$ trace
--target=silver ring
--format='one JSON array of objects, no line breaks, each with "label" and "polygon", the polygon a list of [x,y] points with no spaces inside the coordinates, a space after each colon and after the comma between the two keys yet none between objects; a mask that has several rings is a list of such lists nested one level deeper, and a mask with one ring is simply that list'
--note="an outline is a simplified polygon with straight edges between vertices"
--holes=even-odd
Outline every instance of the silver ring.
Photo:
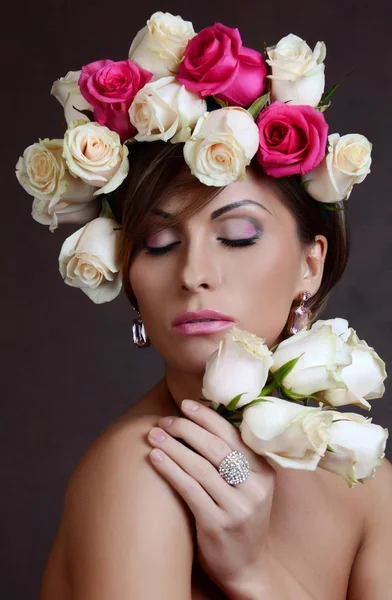
[{"label": "silver ring", "polygon": [[231,485],[236,485],[246,480],[249,476],[251,472],[249,463],[245,455],[238,451],[233,451],[227,455],[220,464],[218,468],[219,474]]}]

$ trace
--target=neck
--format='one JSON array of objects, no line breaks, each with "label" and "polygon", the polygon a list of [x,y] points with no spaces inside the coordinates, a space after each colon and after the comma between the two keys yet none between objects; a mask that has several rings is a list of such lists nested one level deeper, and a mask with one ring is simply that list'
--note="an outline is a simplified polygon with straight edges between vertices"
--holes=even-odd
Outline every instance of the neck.
[{"label": "neck", "polygon": [[181,413],[181,404],[184,399],[190,399],[198,401],[201,396],[202,384],[203,376],[187,373],[174,369],[166,364],[165,367],[165,379],[168,390],[179,412]]}]

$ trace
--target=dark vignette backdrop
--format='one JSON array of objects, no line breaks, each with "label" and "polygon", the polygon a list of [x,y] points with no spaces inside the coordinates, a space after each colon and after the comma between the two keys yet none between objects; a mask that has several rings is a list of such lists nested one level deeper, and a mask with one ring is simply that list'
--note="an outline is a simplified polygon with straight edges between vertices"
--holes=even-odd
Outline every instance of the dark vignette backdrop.
[{"label": "dark vignette backdrop", "polygon": [[[32,199],[17,184],[13,169],[23,149],[41,137],[62,137],[62,108],[49,93],[53,80],[92,61],[100,58],[123,59],[135,34],[155,10],[169,11],[193,22],[196,31],[217,21],[240,29],[244,44],[261,50],[263,39],[270,45],[292,31],[302,37],[313,47],[319,39],[327,43],[326,75],[328,88],[353,70],[335,95],[327,116],[331,132],[365,134],[374,144],[372,174],[355,189],[349,202],[352,231],[352,256],[343,282],[338,286],[323,316],[346,316],[361,337],[367,340],[392,367],[390,298],[391,286],[391,230],[392,207],[389,188],[391,80],[390,7],[386,0],[330,0],[318,3],[313,0],[228,3],[222,0],[203,0],[190,4],[178,1],[133,3],[123,0],[97,0],[92,4],[66,0],[41,0],[40,4],[25,1],[9,3],[7,18],[2,18],[2,134],[2,231],[2,290],[1,294],[3,391],[0,443],[1,492],[0,497],[0,597],[8,600],[37,599],[42,569],[59,521],[66,483],[79,458],[99,433],[162,375],[162,362],[153,349],[138,351],[132,347],[130,330],[133,313],[123,293],[112,303],[96,306],[80,291],[64,285],[58,271],[57,259],[62,242],[77,228],[63,225],[53,234],[30,218]],[[392,414],[390,392],[373,403],[372,420],[392,429]],[[386,454],[392,459],[391,446]]]}]

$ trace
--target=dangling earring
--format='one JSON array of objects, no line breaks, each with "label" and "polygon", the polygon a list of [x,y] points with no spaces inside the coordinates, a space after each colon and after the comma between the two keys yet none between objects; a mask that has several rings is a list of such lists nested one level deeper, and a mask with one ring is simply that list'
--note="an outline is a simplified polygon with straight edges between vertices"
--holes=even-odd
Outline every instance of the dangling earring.
[{"label": "dangling earring", "polygon": [[133,337],[133,341],[136,347],[140,348],[144,348],[150,346],[150,340],[149,340],[145,330],[144,324],[139,312],[137,311],[139,316],[133,319],[132,332]]},{"label": "dangling earring", "polygon": [[306,301],[310,299],[311,293],[307,291],[300,292],[301,303],[296,307],[291,309],[288,321],[287,330],[289,335],[295,335],[299,331],[306,328],[311,319],[312,314],[309,308],[304,305]]}]

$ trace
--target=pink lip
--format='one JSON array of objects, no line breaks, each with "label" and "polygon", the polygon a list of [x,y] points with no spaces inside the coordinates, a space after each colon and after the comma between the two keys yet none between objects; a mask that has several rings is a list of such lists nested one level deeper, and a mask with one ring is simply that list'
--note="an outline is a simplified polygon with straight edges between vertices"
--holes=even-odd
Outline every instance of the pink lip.
[{"label": "pink lip", "polygon": [[[233,324],[234,320],[232,317],[224,313],[211,309],[208,309],[196,312],[186,312],[179,315],[173,322],[173,327],[180,333],[187,335],[203,335],[210,334],[221,331],[228,328]],[[191,321],[203,319],[205,321],[195,322],[191,322]]]}]

